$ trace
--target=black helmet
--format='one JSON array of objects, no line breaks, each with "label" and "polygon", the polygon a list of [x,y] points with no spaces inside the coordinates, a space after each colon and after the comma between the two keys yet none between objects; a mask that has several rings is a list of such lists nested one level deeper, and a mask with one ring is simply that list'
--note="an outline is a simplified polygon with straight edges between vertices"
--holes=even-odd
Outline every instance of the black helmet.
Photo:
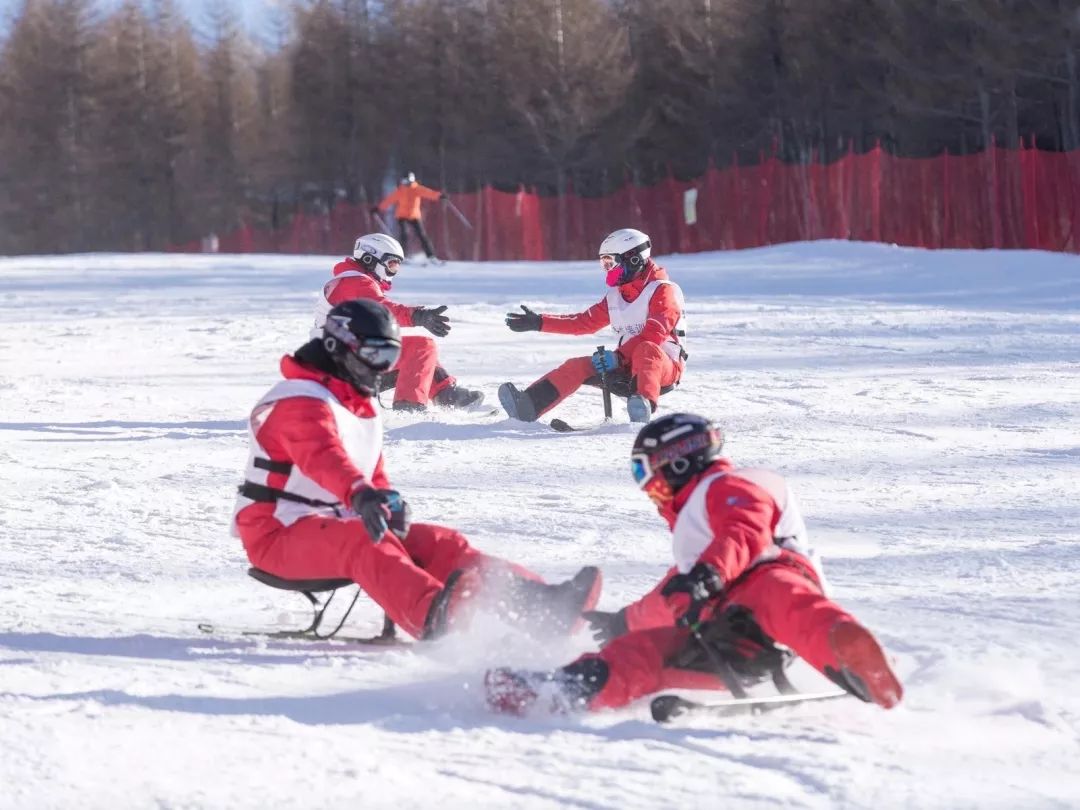
[{"label": "black helmet", "polygon": [[328,314],[323,330],[322,343],[341,377],[361,393],[369,396],[377,392],[378,377],[396,364],[401,352],[400,330],[395,320],[385,307],[373,300],[360,299],[347,301],[332,308]]},{"label": "black helmet", "polygon": [[631,470],[636,483],[654,500],[668,500],[676,494],[696,475],[703,471],[720,455],[723,445],[723,433],[709,420],[693,414],[677,413],[664,416],[651,422],[641,429],[634,442],[631,458]]}]

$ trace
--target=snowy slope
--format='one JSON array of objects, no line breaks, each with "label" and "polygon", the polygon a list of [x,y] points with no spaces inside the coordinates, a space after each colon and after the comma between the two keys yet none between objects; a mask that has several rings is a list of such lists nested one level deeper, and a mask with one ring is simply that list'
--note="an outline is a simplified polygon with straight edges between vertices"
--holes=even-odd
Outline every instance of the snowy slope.
[{"label": "snowy slope", "polygon": [[[605,808],[708,807],[1043,808],[1080,806],[1079,657],[1075,641],[1080,625],[1080,259],[1043,253],[904,250],[877,245],[823,242],[661,259],[687,292],[691,334],[688,378],[661,406],[705,413],[726,426],[729,453],[741,463],[772,466],[791,477],[838,598],[881,636],[907,683],[906,703],[890,714],[855,702],[802,707],[780,715],[659,729],[648,720],[646,705],[581,719],[519,720],[489,716],[477,692],[485,666],[506,663],[559,664],[591,643],[584,633],[563,649],[535,651],[491,625],[422,654],[199,636],[197,621],[268,627],[304,618],[303,602],[247,579],[245,556],[226,528],[246,453],[245,418],[250,407],[275,378],[277,359],[305,340],[313,299],[334,257],[68,256],[0,261],[0,808],[231,807],[440,807]],[[458,526],[482,549],[523,562],[556,579],[594,561],[606,570],[603,608],[615,609],[648,589],[669,563],[666,529],[628,478],[629,424],[570,437],[493,416],[439,413],[429,417],[388,415],[388,471],[420,517]],[[465,384],[483,387],[491,403],[502,380],[526,384],[557,363],[612,339],[509,333],[501,315],[521,302],[547,311],[576,312],[601,297],[603,279],[594,263],[406,267],[394,292],[405,303],[449,303],[455,331],[440,344],[444,362]],[[601,397],[586,390],[555,412],[573,423],[598,419]],[[355,629],[373,630],[380,614],[367,603]],[[795,682],[815,688],[823,679],[803,668]]]}]

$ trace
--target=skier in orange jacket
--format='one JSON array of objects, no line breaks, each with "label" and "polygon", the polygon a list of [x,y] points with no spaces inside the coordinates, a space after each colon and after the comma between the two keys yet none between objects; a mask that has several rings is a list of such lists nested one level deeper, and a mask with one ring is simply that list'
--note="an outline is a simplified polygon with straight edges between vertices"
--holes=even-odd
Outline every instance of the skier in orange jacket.
[{"label": "skier in orange jacket", "polygon": [[399,241],[406,250],[408,242],[407,225],[411,225],[422,245],[428,260],[438,261],[434,248],[424,228],[421,218],[421,204],[423,200],[435,201],[448,198],[445,193],[427,187],[417,182],[414,173],[410,172],[401,179],[400,185],[389,194],[376,206],[371,209],[372,215],[387,211],[392,206],[396,206],[395,215],[399,229]]}]

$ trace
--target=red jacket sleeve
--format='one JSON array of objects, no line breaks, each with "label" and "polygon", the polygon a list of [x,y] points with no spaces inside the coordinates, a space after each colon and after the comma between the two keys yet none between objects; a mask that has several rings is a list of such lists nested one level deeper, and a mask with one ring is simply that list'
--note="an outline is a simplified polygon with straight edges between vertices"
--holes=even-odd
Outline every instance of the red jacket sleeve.
[{"label": "red jacket sleeve", "polygon": [[659,345],[665,342],[674,330],[681,315],[677,297],[673,286],[669,284],[662,284],[655,290],[650,300],[648,310],[648,317],[641,333],[637,336],[641,340]]},{"label": "red jacket sleeve", "polygon": [[746,570],[749,565],[774,544],[773,531],[779,517],[777,504],[769,494],[753,483],[734,475],[728,475],[712,483],[706,496],[706,507],[713,540],[699,556],[699,561],[713,565],[726,583],[732,581]]},{"label": "red jacket sleeve", "polygon": [[370,480],[370,485],[378,489],[388,489],[392,488],[389,480],[384,468],[384,457],[381,453]]},{"label": "red jacket sleeve", "polygon": [[412,326],[414,308],[394,302],[386,298],[376,281],[368,276],[352,276],[339,279],[326,298],[333,307],[347,300],[366,299],[377,301],[388,309],[400,326]]},{"label": "red jacket sleeve", "polygon": [[348,503],[350,494],[360,486],[373,484],[374,478],[381,473],[381,460],[370,483],[352,461],[342,445],[330,406],[321,400],[309,397],[291,397],[277,402],[257,434],[258,442],[272,458],[288,458],[307,476],[336,497],[343,503]]},{"label": "red jacket sleeve", "polygon": [[672,626],[675,622],[676,617],[685,609],[685,605],[680,607],[677,602],[661,595],[661,591],[671,578],[678,573],[677,568],[672,567],[652,590],[640,599],[632,603],[625,608],[625,616],[628,630],[633,631],[655,627]]},{"label": "red jacket sleeve", "polygon": [[541,315],[541,331],[560,334],[577,335],[591,334],[610,324],[607,302],[605,297],[584,312],[572,315]]}]

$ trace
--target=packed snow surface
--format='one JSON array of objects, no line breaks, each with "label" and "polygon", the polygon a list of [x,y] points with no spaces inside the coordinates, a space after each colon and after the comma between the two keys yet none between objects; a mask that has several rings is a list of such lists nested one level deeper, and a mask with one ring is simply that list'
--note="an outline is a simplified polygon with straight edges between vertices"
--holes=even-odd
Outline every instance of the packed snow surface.
[{"label": "packed snow surface", "polygon": [[[663,399],[660,410],[701,412],[723,424],[729,453],[738,463],[777,468],[795,487],[836,598],[879,635],[906,684],[906,700],[891,713],[853,701],[809,705],[765,716],[656,726],[646,703],[588,717],[515,719],[489,714],[479,693],[484,669],[497,664],[556,665],[591,647],[587,632],[556,648],[535,649],[492,621],[425,651],[370,651],[339,645],[200,634],[199,621],[235,628],[286,628],[307,618],[301,597],[267,588],[246,577],[247,559],[227,527],[247,452],[246,414],[277,377],[278,358],[306,341],[315,296],[336,257],[100,255],[0,259],[0,808],[250,807],[457,808],[1063,808],[1080,806],[1080,552],[1080,258],[1036,252],[925,251],[821,241],[739,252],[660,257],[687,296],[690,360],[683,386]],[[419,518],[459,527],[483,550],[527,564],[553,581],[595,562],[606,574],[603,609],[616,609],[649,590],[671,560],[667,528],[629,479],[627,459],[634,432],[618,400],[615,426],[566,436],[489,412],[387,413],[387,469]],[[605,292],[597,263],[408,265],[392,294],[406,304],[448,304],[454,332],[438,343],[445,366],[494,405],[499,382],[527,384],[568,357],[590,353],[613,337],[510,333],[502,316],[523,302],[542,312],[580,312]],[[582,425],[601,418],[600,393],[587,388],[551,414]],[[364,599],[351,629],[372,633],[382,614]],[[817,689],[825,680],[805,667],[792,672],[797,685]]]}]

